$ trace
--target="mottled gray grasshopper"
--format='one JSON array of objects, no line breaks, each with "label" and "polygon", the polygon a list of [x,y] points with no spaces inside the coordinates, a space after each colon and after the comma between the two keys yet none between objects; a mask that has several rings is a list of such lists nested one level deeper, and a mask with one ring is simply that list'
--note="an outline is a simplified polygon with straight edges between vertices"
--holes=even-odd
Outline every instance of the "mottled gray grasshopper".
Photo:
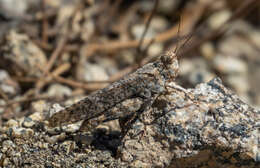
[{"label": "mottled gray grasshopper", "polygon": [[118,105],[130,99],[137,100],[144,106],[148,103],[150,98],[162,94],[166,92],[166,88],[167,84],[175,79],[177,75],[178,71],[178,64],[177,57],[175,52],[169,52],[164,55],[160,57],[156,62],[149,63],[138,69],[134,72],[126,76],[122,79],[112,84],[105,88],[91,94],[85,98],[74,104],[58,112],[51,116],[48,120],[51,127],[61,126],[66,124],[70,124],[84,119],[80,130],[89,130],[104,121],[121,118],[131,115],[137,111],[135,110],[125,110],[125,112],[121,110],[110,110]]}]

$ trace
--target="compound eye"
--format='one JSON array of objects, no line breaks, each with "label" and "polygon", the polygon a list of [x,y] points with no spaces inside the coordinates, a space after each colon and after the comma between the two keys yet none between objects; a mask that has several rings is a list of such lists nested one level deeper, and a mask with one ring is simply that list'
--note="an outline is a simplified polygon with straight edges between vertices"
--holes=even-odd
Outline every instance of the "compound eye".
[{"label": "compound eye", "polygon": [[175,58],[175,53],[173,52],[169,52],[164,55],[160,57],[161,62],[165,65],[165,66],[173,63]]}]

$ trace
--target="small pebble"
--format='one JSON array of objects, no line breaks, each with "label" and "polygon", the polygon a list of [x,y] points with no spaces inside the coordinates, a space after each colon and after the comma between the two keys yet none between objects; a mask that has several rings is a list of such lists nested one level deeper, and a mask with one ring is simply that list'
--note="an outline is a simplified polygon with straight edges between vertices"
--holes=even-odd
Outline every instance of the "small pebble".
[{"label": "small pebble", "polygon": [[[4,100],[2,99],[0,99],[0,105],[5,105],[6,104]],[[0,107],[0,114],[4,112],[5,109]]]},{"label": "small pebble", "polygon": [[47,93],[48,95],[52,97],[58,97],[62,98],[68,96],[70,96],[72,94],[72,90],[68,87],[60,84],[53,84],[48,88]]},{"label": "small pebble", "polygon": [[216,53],[215,49],[213,44],[209,42],[204,43],[201,47],[200,50],[202,54],[206,59],[211,60],[214,56]]},{"label": "small pebble", "polygon": [[27,117],[25,117],[23,123],[22,121],[22,126],[28,128],[32,128],[33,127],[35,123],[32,119],[33,118]]},{"label": "small pebble", "polygon": [[26,11],[30,4],[29,5],[29,1],[12,0],[1,0],[0,2],[0,6],[1,14],[3,14],[7,17],[13,18],[17,18],[16,19],[26,14]]},{"label": "small pebble", "polygon": [[164,17],[156,16],[152,18],[152,20],[149,28],[154,30],[154,32],[159,33],[164,31],[168,28],[169,24],[169,23]]},{"label": "small pebble", "polygon": [[13,127],[12,129],[11,136],[14,138],[25,138],[32,137],[34,135],[34,131],[32,129],[28,128],[27,129],[19,127]]},{"label": "small pebble", "polygon": [[10,140],[6,140],[2,142],[2,147],[1,151],[4,153],[11,149],[16,147],[16,145]]},{"label": "small pebble", "polygon": [[17,82],[13,80],[10,76],[7,71],[3,70],[0,69],[0,89],[8,96],[14,96],[19,94],[20,92],[20,88]]},{"label": "small pebble", "polygon": [[37,146],[42,149],[48,149],[49,148],[49,144],[45,142],[37,142],[36,145]]},{"label": "small pebble", "polygon": [[84,76],[82,76],[82,80],[87,81],[102,81],[107,80],[109,79],[108,75],[103,67],[100,66],[96,64],[86,63],[84,67]]},{"label": "small pebble", "polygon": [[177,8],[178,8],[178,7],[181,2],[181,0],[163,0],[165,1],[161,1],[158,5],[158,12],[168,15],[171,15],[173,11]]},{"label": "small pebble", "polygon": [[[139,39],[141,38],[143,33],[145,29],[145,24],[136,24],[132,26],[131,31],[131,32],[135,39]],[[149,39],[153,38],[156,34],[156,32],[152,29],[148,29],[146,35],[145,34],[145,39]]]},{"label": "small pebble", "polygon": [[75,124],[71,124],[63,126],[62,129],[67,133],[74,133],[78,131],[80,127],[82,122],[79,122]]},{"label": "small pebble", "polygon": [[218,27],[223,25],[223,23],[224,23],[231,17],[232,13],[231,11],[227,10],[221,10],[217,12],[216,12],[209,18],[208,23],[211,28],[211,29],[215,29],[218,28]]},{"label": "small pebble", "polygon": [[76,144],[75,141],[67,141],[63,142],[63,143],[59,145],[59,148],[64,151],[65,151],[66,154],[68,154],[76,148]]},{"label": "small pebble", "polygon": [[[29,76],[38,77],[42,74],[42,72],[39,68],[39,64],[41,66],[46,65],[47,60],[45,55],[43,51],[36,45],[32,42],[28,36],[28,35],[16,32],[15,30],[12,30],[6,35],[5,40],[6,38],[6,43],[1,49],[2,57],[6,59],[11,64],[6,68],[11,68],[7,70],[11,72],[12,72],[19,76],[25,74]],[[13,68],[11,67],[15,67],[15,69]]]},{"label": "small pebble", "polygon": [[154,44],[153,44],[148,48],[147,53],[149,56],[153,57],[158,56],[162,53],[163,53],[164,46],[162,45],[164,44],[156,43]]},{"label": "small pebble", "polygon": [[43,117],[42,113],[38,112],[36,112],[29,116],[29,118],[30,118],[34,121],[43,121],[44,117]]},{"label": "small pebble", "polygon": [[226,80],[228,84],[234,88],[237,94],[247,93],[250,89],[250,84],[248,78],[248,76],[246,75],[232,75],[228,76]]},{"label": "small pebble", "polygon": [[[236,35],[232,35],[231,37],[225,38],[220,42],[218,43],[218,47],[219,53],[221,53],[225,55],[225,56],[236,57],[236,58],[240,57],[244,57],[253,58],[258,56],[259,54],[259,53],[255,48],[254,46],[249,43],[248,42],[247,37],[244,38],[240,36]],[[246,33],[248,34],[247,31]]]},{"label": "small pebble", "polygon": [[3,166],[6,167],[9,165],[11,165],[10,159],[9,158],[5,158],[2,163]]},{"label": "small pebble", "polygon": [[20,124],[16,121],[17,120],[11,119],[7,121],[6,126],[9,127],[16,127]]},{"label": "small pebble", "polygon": [[61,129],[58,127],[51,128],[47,127],[46,129],[48,134],[52,135],[56,135],[61,133]]},{"label": "small pebble", "polygon": [[216,69],[220,72],[226,74],[246,74],[248,72],[248,68],[246,63],[242,60],[237,57],[226,56],[222,55],[218,55],[214,57],[213,64]]},{"label": "small pebble", "polygon": [[52,137],[46,136],[44,137],[47,142],[53,144],[54,144],[59,141],[63,141],[66,137],[66,133],[60,133],[62,134],[51,136]]},{"label": "small pebble", "polygon": [[[41,118],[37,118],[41,116],[36,117],[38,116],[37,115],[42,115],[42,114],[44,111],[44,110],[48,108],[48,106],[45,100],[38,100],[40,101],[36,101],[31,103],[31,108],[29,109],[33,112],[34,112],[31,116],[31,117],[34,121],[35,120],[39,121],[37,120]],[[36,115],[35,117],[34,119],[33,117],[34,113]],[[40,114],[36,114],[36,113],[40,113]]]}]

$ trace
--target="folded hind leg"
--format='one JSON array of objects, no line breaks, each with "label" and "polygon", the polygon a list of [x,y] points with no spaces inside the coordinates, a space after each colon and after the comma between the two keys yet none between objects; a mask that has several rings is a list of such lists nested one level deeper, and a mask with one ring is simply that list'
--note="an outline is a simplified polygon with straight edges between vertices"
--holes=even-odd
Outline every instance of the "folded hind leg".
[{"label": "folded hind leg", "polygon": [[131,98],[133,99],[128,99],[120,103],[119,103],[112,108],[105,111],[104,113],[97,117],[83,121],[82,126],[81,124],[80,130],[81,132],[90,131],[97,127],[101,123],[109,121],[114,120],[121,118],[126,118],[124,117],[130,116],[137,112],[141,107],[143,103],[143,100],[140,98]]}]

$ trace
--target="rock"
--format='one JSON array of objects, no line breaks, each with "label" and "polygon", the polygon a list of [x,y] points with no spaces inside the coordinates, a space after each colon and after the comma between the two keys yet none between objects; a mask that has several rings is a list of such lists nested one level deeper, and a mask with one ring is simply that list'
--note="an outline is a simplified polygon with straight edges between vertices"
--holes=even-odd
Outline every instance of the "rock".
[{"label": "rock", "polygon": [[[5,105],[7,103],[2,99],[0,99],[0,105]],[[1,108],[0,106],[0,114],[4,112],[4,108]]]},{"label": "rock", "polygon": [[75,141],[66,141],[64,142],[59,146],[60,150],[64,150],[66,154],[68,154],[73,151],[76,147],[76,145]]},{"label": "rock", "polygon": [[[258,146],[259,132],[258,127],[260,119],[260,111],[257,110],[244,103],[232,92],[224,87],[218,77],[207,83],[202,83],[191,89],[185,89],[174,83],[170,83],[167,89],[167,93],[157,96],[154,103],[143,110],[132,123],[129,129],[124,128],[125,136],[121,137],[119,133],[113,133],[115,130],[102,126],[88,133],[77,131],[76,124],[51,129],[42,123],[46,129],[39,129],[36,121],[33,127],[30,121],[34,121],[33,117],[20,119],[22,124],[21,125],[15,120],[9,120],[7,124],[0,129],[0,165],[20,167],[26,164],[31,166],[35,166],[84,167],[174,167],[187,167],[192,168],[201,167],[201,165],[209,165],[217,167],[236,167],[240,165],[251,168],[259,167],[259,144]],[[130,106],[131,101],[119,104],[113,108],[126,108],[135,111],[141,107],[134,105]],[[50,111],[57,111],[63,108],[56,104]],[[27,123],[29,128],[23,128]],[[136,98],[138,101],[142,98]]]},{"label": "rock", "polygon": [[34,145],[40,148],[41,149],[46,149],[50,148],[50,144],[45,142],[38,142]]},{"label": "rock", "polygon": [[34,113],[27,118],[31,118],[32,121],[43,121],[44,118],[42,113],[38,112],[36,112]]},{"label": "rock", "polygon": [[[145,36],[145,38],[150,39],[152,39],[155,35],[164,31],[167,29],[169,24],[167,20],[166,20],[162,17],[157,16],[153,18],[150,24],[149,28],[146,33]],[[142,23],[143,24],[136,24],[131,28],[131,32],[135,38],[135,39],[139,39],[141,38],[146,26],[146,25]]]},{"label": "rock", "polygon": [[169,23],[164,17],[156,16],[152,18],[152,20],[149,28],[153,29],[156,33],[159,33],[164,31],[169,27]]},{"label": "rock", "polygon": [[221,10],[217,12],[216,12],[209,18],[208,23],[208,25],[212,28],[210,29],[214,29],[218,28],[218,27],[223,25],[223,23],[224,23],[231,17],[232,13],[231,11],[227,10]]},{"label": "rock", "polygon": [[155,4],[151,1],[139,1],[138,5],[140,10],[143,12],[147,12],[152,10],[154,5]]},{"label": "rock", "polygon": [[233,87],[238,94],[247,93],[250,89],[249,81],[248,80],[248,76],[246,75],[234,75],[227,77],[227,80],[226,80],[229,85]]},{"label": "rock", "polygon": [[248,35],[249,37],[256,46],[260,47],[260,31],[258,30],[254,30],[250,31],[250,33]]},{"label": "rock", "polygon": [[61,129],[57,127],[53,128],[46,127],[48,128],[46,129],[48,134],[52,135],[56,135],[61,133]]},{"label": "rock", "polygon": [[[141,38],[143,33],[145,29],[145,24],[136,24],[132,26],[131,31],[131,32],[135,39],[139,39]],[[148,29],[146,33],[145,38],[146,40],[146,38],[149,39],[153,38],[156,34],[156,32],[152,29]]]},{"label": "rock", "polygon": [[12,119],[10,119],[9,121],[8,119],[8,123],[7,121],[5,125],[8,127],[18,127],[18,123],[19,124],[16,120]]},{"label": "rock", "polygon": [[82,121],[81,121],[79,122],[78,122],[74,124],[66,125],[62,127],[62,130],[67,133],[74,133],[78,131],[81,125]]},{"label": "rock", "polygon": [[11,149],[15,148],[16,145],[10,140],[6,140],[2,142],[2,145],[1,152],[5,153],[6,152]]},{"label": "rock", "polygon": [[45,139],[48,143],[53,144],[54,144],[59,141],[63,141],[66,137],[66,134],[64,133],[60,133],[62,134],[51,136],[52,137],[45,136]]},{"label": "rock", "polygon": [[[227,34],[231,36],[228,36],[228,38],[236,37],[240,37],[236,35],[238,33],[247,34],[245,35],[250,36],[250,33],[254,31],[253,27],[244,20],[238,19],[239,20],[234,20],[230,26],[227,31]],[[248,42],[247,45],[250,45]]]},{"label": "rock", "polygon": [[12,127],[10,131],[9,129],[9,132],[13,138],[28,138],[33,136],[34,134],[34,130],[33,130],[29,128],[28,129],[17,127]]},{"label": "rock", "polygon": [[[224,55],[237,58],[246,57],[251,58],[255,58],[259,55],[258,51],[254,48],[255,47],[247,42],[249,41],[245,39],[247,38],[241,38],[241,36],[235,35],[230,35],[229,37],[225,38],[220,42],[219,42],[217,47],[219,51],[220,52]],[[248,34],[248,30],[247,29],[244,33]],[[237,33],[241,33],[239,30]]]},{"label": "rock", "polygon": [[132,51],[124,50],[120,52],[120,54],[115,58],[119,61],[121,62],[119,63],[123,66],[127,66],[131,65],[135,63],[135,56],[133,52]]},{"label": "rock", "polygon": [[159,43],[157,43],[150,45],[150,46],[147,51],[147,54],[153,58],[161,54],[162,52],[163,54],[163,50],[164,46],[163,45]]},{"label": "rock", "polygon": [[[145,165],[148,167],[156,166],[161,167],[200,167],[200,165],[212,165],[216,167],[236,167],[236,165],[242,165],[253,168],[259,166],[258,158],[260,150],[257,141],[259,137],[259,131],[257,128],[260,118],[260,111],[252,108],[248,105],[244,103],[235,95],[223,86],[219,78],[216,78],[207,83],[200,84],[194,89],[187,90],[176,87],[172,87],[168,89],[169,94],[157,97],[157,101],[164,102],[164,109],[161,104],[155,103],[152,108],[148,109],[141,114],[124,137],[119,151],[122,160],[129,164]],[[185,103],[176,104],[181,99]],[[164,111],[166,112],[158,118],[157,116]],[[230,158],[233,161],[227,162]]]},{"label": "rock", "polygon": [[89,40],[93,35],[95,32],[95,24],[93,20],[94,19],[88,18],[87,18],[84,23],[80,30],[81,30],[81,35],[79,36],[83,39],[82,40],[86,42],[89,41]]},{"label": "rock", "polygon": [[65,3],[66,3],[66,0],[65,1],[63,0],[58,0],[54,1],[50,0],[46,0],[46,2],[45,3],[49,6],[57,8],[60,7]]},{"label": "rock", "polygon": [[47,94],[52,97],[65,98],[63,97],[70,96],[72,94],[72,90],[69,87],[61,85],[62,84],[52,84],[48,89]]},{"label": "rock", "polygon": [[5,158],[4,160],[3,158],[3,164],[2,165],[6,167],[9,166],[11,166],[12,165],[9,158]]},{"label": "rock", "polygon": [[[41,100],[33,102],[31,104],[31,111],[34,112],[34,113],[36,116],[34,117],[36,118],[32,120],[37,120],[37,118],[40,119],[39,117],[41,116],[37,116],[38,115],[42,115],[44,111],[44,110],[48,108],[48,105],[47,105],[45,100]],[[37,113],[38,113],[40,114],[35,114],[36,112]],[[32,118],[33,116],[31,116],[31,117]]]},{"label": "rock", "polygon": [[84,69],[85,67],[84,72],[85,70],[84,76],[82,76],[82,80],[87,81],[101,81],[108,80],[109,78],[105,70],[106,69],[102,69],[104,68],[100,66],[95,64],[87,63],[86,62]]},{"label": "rock", "polygon": [[28,128],[32,128],[35,124],[36,123],[32,120],[33,119],[29,117],[25,117],[23,123],[22,121],[22,126]]},{"label": "rock", "polygon": [[11,96],[12,97],[19,94],[20,92],[20,88],[18,84],[13,80],[11,78],[8,73],[4,70],[1,70],[0,68],[0,88],[7,96]]},{"label": "rock", "polygon": [[218,55],[214,57],[213,64],[216,70],[217,69],[220,73],[227,74],[247,74],[248,70],[247,64],[242,60],[237,57],[226,56],[222,55]]},{"label": "rock", "polygon": [[215,48],[214,47],[212,43],[208,42],[204,43],[201,47],[200,50],[204,58],[209,59],[207,60],[212,60],[213,58],[216,54]]},{"label": "rock", "polygon": [[[62,24],[63,23],[69,19],[73,13],[74,7],[74,5],[73,5],[69,2],[61,8],[59,8],[59,10],[57,18],[57,22],[58,24]],[[61,5],[62,4],[57,4],[57,7]],[[54,3],[53,6],[56,6]],[[59,1],[55,1],[53,2],[57,2]]]},{"label": "rock", "polygon": [[[116,60],[112,59],[108,57],[96,57],[95,61],[96,61],[99,66],[103,67],[108,75],[110,76],[118,72],[119,71],[118,69],[118,65],[116,61]],[[121,61],[124,61],[121,59],[118,60],[121,64]]]},{"label": "rock", "polygon": [[39,70],[39,66],[43,66],[46,65],[47,60],[42,50],[39,48],[31,41],[30,40],[28,36],[24,34],[20,34],[13,30],[12,30],[6,35],[5,40],[5,45],[0,48],[0,50],[2,54],[2,59],[0,63],[0,67],[4,67],[6,69],[10,72],[14,73],[18,76],[25,74],[29,76],[35,76],[39,77],[42,73],[40,69]]},{"label": "rock", "polygon": [[167,15],[171,15],[175,10],[177,7],[178,9],[179,3],[180,5],[181,0],[168,0],[166,1],[161,1],[158,5],[158,10],[159,12]]},{"label": "rock", "polygon": [[27,0],[23,1],[17,0],[2,0],[1,2],[0,0],[0,4],[1,14],[2,14],[9,18],[20,18],[26,14],[26,10],[28,9],[31,2]]}]

